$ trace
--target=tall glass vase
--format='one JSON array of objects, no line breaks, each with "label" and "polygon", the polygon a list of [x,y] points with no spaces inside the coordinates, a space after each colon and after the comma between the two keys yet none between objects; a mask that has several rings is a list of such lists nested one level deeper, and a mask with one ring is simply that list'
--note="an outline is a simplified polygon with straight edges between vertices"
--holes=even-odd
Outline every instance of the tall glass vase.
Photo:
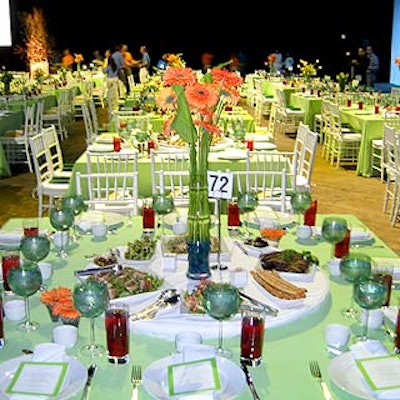
[{"label": "tall glass vase", "polygon": [[197,280],[207,278],[211,275],[209,261],[209,256],[211,248],[210,229],[210,206],[208,196],[208,182],[207,178],[208,162],[208,155],[211,138],[209,134],[204,134],[197,143],[190,143],[190,167],[188,229],[187,252],[188,250],[188,263],[187,278]]}]

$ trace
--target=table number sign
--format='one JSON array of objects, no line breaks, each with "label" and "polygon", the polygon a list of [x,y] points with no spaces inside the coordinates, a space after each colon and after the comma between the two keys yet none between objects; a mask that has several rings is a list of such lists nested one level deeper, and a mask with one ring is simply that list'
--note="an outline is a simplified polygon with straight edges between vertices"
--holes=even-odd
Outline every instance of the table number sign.
[{"label": "table number sign", "polygon": [[220,199],[224,199],[228,200],[232,198],[233,184],[233,176],[232,172],[208,171],[208,196],[212,198]]}]

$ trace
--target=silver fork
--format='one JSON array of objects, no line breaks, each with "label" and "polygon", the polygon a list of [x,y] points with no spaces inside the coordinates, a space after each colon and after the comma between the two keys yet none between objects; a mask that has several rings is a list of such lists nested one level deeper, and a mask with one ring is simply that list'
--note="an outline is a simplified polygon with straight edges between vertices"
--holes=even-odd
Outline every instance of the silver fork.
[{"label": "silver fork", "polygon": [[132,366],[131,375],[131,380],[132,386],[133,384],[132,391],[131,400],[138,400],[138,391],[139,387],[142,383],[143,379],[142,378],[142,373],[141,366],[139,365],[134,365]]},{"label": "silver fork", "polygon": [[319,365],[317,361],[310,361],[309,364],[311,375],[318,380],[321,386],[325,400],[334,400],[333,396],[332,396],[326,383],[322,378],[322,377]]}]

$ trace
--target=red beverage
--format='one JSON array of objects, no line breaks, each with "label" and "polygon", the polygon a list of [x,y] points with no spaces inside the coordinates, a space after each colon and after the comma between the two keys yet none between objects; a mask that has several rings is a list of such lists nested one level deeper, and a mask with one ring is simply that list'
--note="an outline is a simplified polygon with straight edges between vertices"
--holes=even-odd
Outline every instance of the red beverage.
[{"label": "red beverage", "polygon": [[156,147],[156,142],[153,140],[149,140],[147,143],[147,147],[148,155],[150,155],[150,153],[151,149],[155,149]]},{"label": "red beverage", "polygon": [[362,110],[364,105],[362,101],[361,100],[358,104],[359,111],[360,110]]},{"label": "red beverage", "polygon": [[315,226],[316,221],[317,207],[317,200],[314,200],[309,208],[304,214],[304,225],[313,226]]},{"label": "red beverage", "polygon": [[155,215],[154,208],[149,206],[144,206],[142,215],[143,221],[143,229],[145,232],[149,232],[154,230],[155,226]]},{"label": "red beverage", "polygon": [[228,229],[237,229],[239,228],[241,224],[240,219],[240,210],[238,205],[236,201],[232,201],[228,203]]},{"label": "red beverage", "polygon": [[314,95],[314,89],[310,89],[310,95]]},{"label": "red beverage", "polygon": [[344,239],[340,242],[335,244],[335,248],[334,255],[337,258],[341,258],[345,256],[349,253],[350,247],[350,236],[351,232],[348,228]]},{"label": "red beverage", "polygon": [[254,366],[259,364],[261,362],[264,337],[264,322],[263,318],[249,315],[250,316],[244,316],[242,320],[241,339],[241,354],[240,359],[246,363]]},{"label": "red beverage", "polygon": [[114,152],[119,152],[121,149],[121,145],[122,139],[117,137],[114,137],[113,140],[113,148]]},{"label": "red beverage", "polygon": [[129,313],[127,305],[113,304],[106,310],[105,317],[105,322],[107,342],[108,361],[116,364],[124,364],[129,362]]},{"label": "red beverage", "polygon": [[352,103],[352,100],[351,99],[347,99],[347,107],[351,107]]},{"label": "red beverage", "polygon": [[253,151],[254,149],[254,140],[246,140],[246,146],[249,151]]},{"label": "red beverage", "polygon": [[4,290],[9,292],[11,289],[8,284],[7,276],[10,269],[15,267],[19,267],[20,263],[20,256],[18,252],[11,252],[8,254],[3,255],[2,260],[2,264],[3,282]]},{"label": "red beverage", "polygon": [[385,282],[387,287],[387,296],[385,302],[381,305],[384,307],[388,307],[390,304],[391,293],[393,276],[389,273],[386,273],[383,271],[375,274]]},{"label": "red beverage", "polygon": [[37,227],[24,227],[24,236],[37,236],[39,233],[39,228]]},{"label": "red beverage", "polygon": [[375,114],[379,114],[380,110],[379,109],[379,105],[375,105],[374,108],[374,110]]}]

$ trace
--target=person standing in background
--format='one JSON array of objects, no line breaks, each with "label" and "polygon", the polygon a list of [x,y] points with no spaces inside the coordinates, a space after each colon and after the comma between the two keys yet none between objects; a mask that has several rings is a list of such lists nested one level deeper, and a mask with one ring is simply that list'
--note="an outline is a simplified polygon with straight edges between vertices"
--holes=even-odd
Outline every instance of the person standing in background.
[{"label": "person standing in background", "polygon": [[211,70],[212,66],[214,55],[208,52],[204,52],[201,56],[201,62],[202,66],[201,70],[203,74],[207,73],[210,68]]},{"label": "person standing in background", "polygon": [[375,84],[377,79],[377,75],[379,71],[379,59],[377,55],[373,52],[373,49],[371,45],[367,45],[369,46],[366,46],[366,51],[369,62],[366,72],[366,85],[367,89],[375,89]]},{"label": "person standing in background", "polygon": [[73,70],[73,67],[75,62],[75,58],[70,51],[70,49],[69,48],[65,48],[63,51],[63,55],[61,61],[63,67],[69,69],[69,70]]},{"label": "person standing in background", "polygon": [[294,59],[289,53],[286,53],[285,58],[283,63],[284,65],[284,75],[286,76],[290,76],[293,74],[294,64],[295,64]]},{"label": "person standing in background", "polygon": [[121,47],[121,52],[123,57],[124,63],[123,69],[124,71],[124,82],[126,89],[126,94],[129,95],[130,93],[130,86],[128,77],[133,74],[132,73],[132,68],[139,65],[139,61],[134,59],[131,53],[129,52],[127,44],[122,44]]},{"label": "person standing in background", "polygon": [[367,69],[369,65],[369,59],[367,56],[366,49],[365,51],[364,47],[360,46],[357,51],[357,57],[351,60],[351,65],[353,69],[353,72],[352,77],[353,77],[359,81],[359,85],[363,87],[365,87],[366,83],[366,77]]},{"label": "person standing in background", "polygon": [[139,79],[140,83],[147,81],[151,73],[151,59],[148,52],[147,47],[148,46],[142,45],[140,48],[140,52],[142,56],[141,60],[138,64],[139,68]]}]

